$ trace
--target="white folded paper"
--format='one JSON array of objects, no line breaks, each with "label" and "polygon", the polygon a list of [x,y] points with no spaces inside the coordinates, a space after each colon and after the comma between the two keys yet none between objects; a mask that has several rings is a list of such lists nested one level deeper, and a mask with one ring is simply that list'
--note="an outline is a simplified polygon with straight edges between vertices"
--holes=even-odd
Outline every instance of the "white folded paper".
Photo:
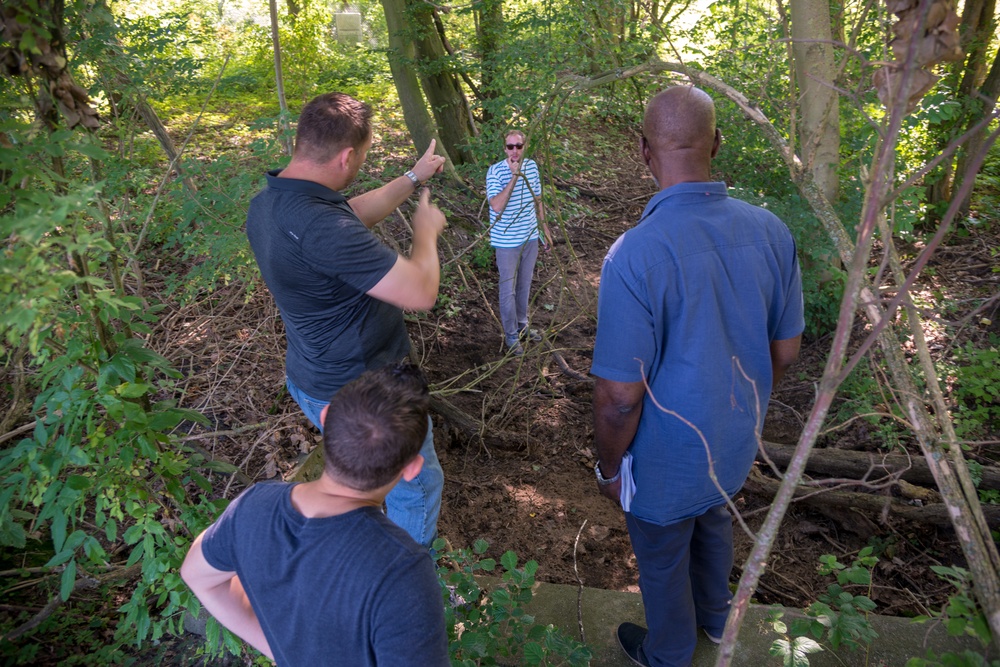
[{"label": "white folded paper", "polygon": [[624,512],[630,512],[630,506],[636,490],[636,486],[632,474],[632,464],[633,456],[627,451],[622,458],[620,469],[620,479],[621,483],[620,492],[620,502]]}]

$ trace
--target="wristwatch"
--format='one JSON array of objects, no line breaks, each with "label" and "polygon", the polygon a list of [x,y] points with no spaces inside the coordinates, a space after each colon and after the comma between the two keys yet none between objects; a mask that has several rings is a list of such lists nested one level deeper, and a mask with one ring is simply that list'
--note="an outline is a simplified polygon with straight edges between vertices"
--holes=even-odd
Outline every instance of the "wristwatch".
[{"label": "wristwatch", "polygon": [[606,486],[615,483],[620,479],[621,473],[621,467],[619,470],[611,479],[605,479],[602,474],[600,467],[600,462],[598,461],[595,465],[595,471],[598,484],[602,486]]},{"label": "wristwatch", "polygon": [[404,175],[410,180],[415,188],[418,188],[423,184],[413,171],[407,171]]}]

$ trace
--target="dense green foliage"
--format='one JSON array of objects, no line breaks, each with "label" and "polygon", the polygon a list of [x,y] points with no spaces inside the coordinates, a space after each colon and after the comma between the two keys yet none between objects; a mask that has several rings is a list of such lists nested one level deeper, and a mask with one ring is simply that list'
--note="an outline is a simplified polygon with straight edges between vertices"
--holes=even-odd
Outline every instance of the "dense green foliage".
[{"label": "dense green foliage", "polygon": [[[33,664],[53,633],[68,636],[97,662],[122,663],[128,646],[177,632],[184,612],[199,607],[176,573],[190,540],[224,508],[219,485],[236,471],[185,440],[192,427],[211,423],[186,403],[180,377],[151,333],[168,300],[183,305],[233,281],[255,290],[259,277],[242,230],[248,198],[259,188],[261,171],[283,164],[270,27],[259,3],[185,0],[140,3],[67,1],[63,28],[70,73],[88,91],[103,120],[97,134],[39,120],[46,83],[37,75],[7,78],[0,96],[0,226],[4,244],[0,275],[0,331],[4,377],[0,461],[0,569],[22,571],[42,601],[80,601],[0,649],[0,657],[13,664]],[[487,61],[495,76],[477,97],[467,90],[480,131],[468,145],[475,161],[462,171],[474,183],[498,156],[499,140],[512,125],[527,130],[549,180],[568,180],[595,167],[588,149],[604,138],[637,135],[644,102],[665,80],[645,74],[568,95],[553,93],[565,75],[593,76],[638,65],[654,55],[672,57],[670,43],[684,43],[688,60],[749,95],[787,138],[794,117],[782,18],[758,3],[718,2],[686,33],[619,0],[586,2],[504,2],[504,46]],[[461,601],[447,607],[453,631],[453,655],[459,664],[492,664],[515,655],[526,664],[543,664],[553,655],[574,665],[586,661],[587,649],[532,620],[524,613],[536,564],[517,568],[516,556],[504,554],[502,586],[484,594],[472,574],[495,569],[479,546],[446,555],[441,579]],[[822,338],[836,321],[844,281],[831,243],[767,139],[731,103],[718,103],[719,123],[727,139],[714,167],[737,196],[775,211],[793,229],[803,262],[809,338]],[[331,37],[331,3],[303,2],[295,18],[283,11],[280,29],[286,92],[292,114],[317,92],[341,89],[373,104],[379,131],[399,132],[403,126],[388,67],[385,22],[378,2],[354,3],[364,17],[365,41],[357,46],[338,45]],[[882,56],[885,16],[868,16],[843,67],[844,89],[861,91],[842,101],[842,186],[836,209],[847,221],[856,221],[864,197],[862,172],[874,153],[880,107],[860,83],[868,74],[863,65]],[[996,338],[960,344],[941,372],[955,378],[953,396],[959,435],[972,440],[1000,430],[998,344]],[[957,115],[959,102],[940,87],[908,121],[895,179],[901,183],[937,150],[935,130]],[[482,83],[485,60],[476,48],[477,6],[467,4],[440,18],[456,52],[438,65]],[[911,184],[891,208],[893,227],[910,239],[921,239],[925,190]],[[885,409],[874,374],[861,371],[850,380],[842,418]],[[983,174],[973,224],[988,225],[1000,210],[1000,158],[994,150]],[[147,100],[168,126],[182,155],[172,165],[138,110]],[[813,610],[810,632],[838,609],[864,610],[862,596],[846,597],[842,586]],[[571,188],[553,209],[556,219],[592,214]],[[901,435],[897,421],[877,416],[871,418],[894,445]],[[480,244],[464,258],[474,266],[492,262],[489,248]],[[23,610],[3,619],[4,634],[26,623],[33,614]],[[236,653],[242,647],[212,621],[208,631]],[[865,639],[845,624],[831,645]],[[848,25],[866,10],[849,4],[841,19]],[[358,189],[380,179],[362,172]],[[15,46],[29,52],[38,33]],[[87,661],[67,652],[47,659]],[[106,628],[104,619],[117,612],[121,622]]]},{"label": "dense green foliage", "polygon": [[[529,561],[519,568],[516,553],[506,551],[500,559],[501,571],[499,583],[483,583],[476,576],[496,576],[497,561],[482,557],[489,545],[481,539],[472,548],[443,552],[439,557],[438,573],[445,605],[446,624],[449,634],[449,645],[452,664],[464,666],[516,664],[523,665],[588,665],[593,654],[587,647],[562,633],[551,625],[541,625],[524,609],[533,597],[534,575],[538,568],[538,562]],[[437,540],[433,547],[441,552],[447,546],[445,540]]]}]

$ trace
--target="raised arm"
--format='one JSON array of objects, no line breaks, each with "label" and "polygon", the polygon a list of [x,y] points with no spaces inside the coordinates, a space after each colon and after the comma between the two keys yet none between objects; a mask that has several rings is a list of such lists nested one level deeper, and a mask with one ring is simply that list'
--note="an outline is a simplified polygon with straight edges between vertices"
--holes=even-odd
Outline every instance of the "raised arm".
[{"label": "raised arm", "polygon": [[212,567],[205,558],[201,545],[204,533],[197,537],[187,555],[180,571],[181,576],[209,612],[224,626],[273,660],[274,656],[257,617],[249,601],[241,582],[235,572],[225,572]]},{"label": "raised arm", "polygon": [[514,188],[516,187],[520,172],[521,162],[518,160],[512,162],[508,160],[508,165],[511,170],[511,179],[497,194],[489,198],[489,203],[491,208],[495,213],[502,214],[506,207],[512,194]]},{"label": "raised arm", "polygon": [[[351,198],[348,203],[362,222],[370,228],[390,215],[418,186],[407,176],[403,175],[376,189]],[[433,138],[427,149],[411,170],[421,184],[443,170],[445,158],[434,153],[436,142]]]},{"label": "raised arm", "polygon": [[772,370],[772,387],[776,386],[782,378],[785,372],[798,357],[801,343],[801,335],[790,339],[778,340],[770,342],[770,351]]},{"label": "raised arm", "polygon": [[442,212],[430,202],[429,188],[421,192],[420,200],[413,216],[413,240],[409,259],[400,255],[390,271],[373,287],[366,293],[370,296],[405,309],[422,310],[431,308],[436,301],[440,277],[440,266],[437,250],[437,239],[445,225],[445,218]]},{"label": "raised arm", "polygon": [[[606,479],[611,479],[619,473],[622,458],[634,438],[642,411],[645,386],[643,382],[624,383],[597,377],[593,392],[593,406],[595,443],[602,476]],[[620,481],[612,484],[599,487],[601,494],[618,501],[620,494]]]}]

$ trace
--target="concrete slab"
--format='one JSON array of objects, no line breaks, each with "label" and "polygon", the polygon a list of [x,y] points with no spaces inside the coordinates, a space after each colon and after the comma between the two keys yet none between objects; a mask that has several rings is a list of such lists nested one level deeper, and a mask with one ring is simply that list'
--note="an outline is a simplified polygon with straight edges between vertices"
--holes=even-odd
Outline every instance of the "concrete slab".
[{"label": "concrete slab", "polygon": [[[555,584],[539,583],[528,609],[540,623],[554,625],[579,640],[581,634],[581,621],[585,640],[594,653],[592,667],[635,667],[621,651],[614,633],[619,623],[627,621],[645,625],[641,594],[586,588]],[[873,615],[870,620],[879,636],[867,652],[841,650],[835,653],[828,649],[809,656],[810,667],[904,667],[910,657],[925,657],[928,648],[936,652],[971,650],[986,655],[981,646],[975,639],[949,637],[940,625],[916,624],[908,619]],[[780,659],[770,656],[769,649],[772,642],[779,637],[767,622],[770,607],[752,605],[739,637],[733,667],[758,667],[781,664]],[[694,667],[710,667],[715,664],[718,648],[701,634],[693,660]],[[787,609],[783,620],[790,621],[797,612]]]}]

